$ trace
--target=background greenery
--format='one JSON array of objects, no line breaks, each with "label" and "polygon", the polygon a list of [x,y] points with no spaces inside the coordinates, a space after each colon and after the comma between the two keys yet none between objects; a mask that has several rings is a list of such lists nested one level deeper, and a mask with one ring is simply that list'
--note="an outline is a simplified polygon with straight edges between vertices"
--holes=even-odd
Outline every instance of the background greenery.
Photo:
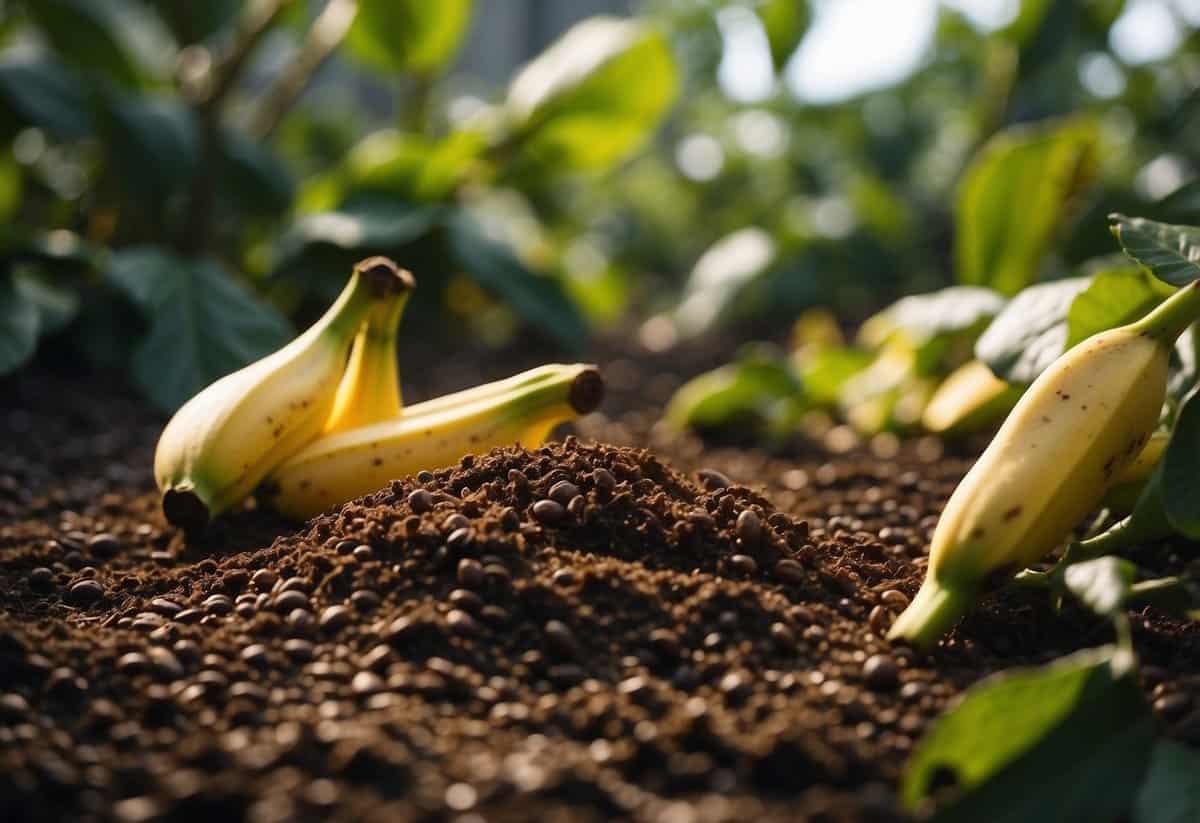
[{"label": "background greenery", "polygon": [[[777,77],[774,93],[752,103],[735,101],[716,80],[725,49],[717,15],[740,6],[758,21],[780,77],[813,16],[806,4],[779,0],[647,0],[633,19],[593,19],[577,25],[514,77],[477,81],[468,99],[448,73],[476,8],[470,0],[359,0],[180,3],[149,0],[10,0],[0,7],[0,373],[18,369],[37,352],[128,368],[152,402],[168,411],[209,380],[273,348],[326,305],[357,257],[387,252],[418,273],[420,310],[410,312],[409,333],[434,333],[448,317],[495,345],[524,328],[571,352],[605,329],[640,329],[643,342],[659,349],[725,326],[767,337],[815,302],[858,320],[901,295],[963,281],[1011,294],[1034,280],[1065,275],[1114,250],[1103,216],[1114,210],[1187,223],[1200,212],[1200,190],[1187,186],[1161,203],[1146,169],[1186,180],[1200,161],[1193,135],[1200,122],[1200,48],[1193,28],[1173,55],[1150,64],[1124,65],[1110,47],[1109,29],[1124,9],[1121,0],[1024,0],[1010,25],[983,33],[958,12],[941,8],[931,53],[900,85],[823,106],[799,101]],[[721,157],[716,169],[697,175],[680,158],[695,141]],[[1109,85],[1088,81],[1088,66],[1108,69]]]}]

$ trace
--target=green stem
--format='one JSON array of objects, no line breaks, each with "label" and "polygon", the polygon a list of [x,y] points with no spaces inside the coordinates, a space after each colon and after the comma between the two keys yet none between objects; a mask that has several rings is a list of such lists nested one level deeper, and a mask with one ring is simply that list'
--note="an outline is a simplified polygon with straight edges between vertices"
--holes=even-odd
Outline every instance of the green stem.
[{"label": "green stem", "polygon": [[918,593],[909,606],[894,623],[888,635],[889,639],[905,639],[918,648],[927,648],[935,644],[958,620],[968,609],[975,599],[975,587],[962,590],[948,588],[931,577],[927,577]]},{"label": "green stem", "polygon": [[1200,280],[1181,288],[1139,321],[1131,324],[1131,328],[1159,340],[1165,344],[1171,344],[1185,331],[1187,327],[1200,318]]}]

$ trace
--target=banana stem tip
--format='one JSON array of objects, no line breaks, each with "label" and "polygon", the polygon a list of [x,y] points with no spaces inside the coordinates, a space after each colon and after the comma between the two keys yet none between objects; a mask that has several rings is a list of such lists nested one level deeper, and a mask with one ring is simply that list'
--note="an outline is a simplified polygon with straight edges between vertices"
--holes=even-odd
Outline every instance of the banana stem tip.
[{"label": "banana stem tip", "polygon": [[393,294],[412,291],[416,286],[415,278],[408,270],[400,268],[394,261],[387,257],[376,255],[360,261],[354,266],[354,271],[364,277],[368,282],[375,297],[385,297]]},{"label": "banana stem tip", "polygon": [[210,517],[209,508],[193,489],[185,487],[177,487],[165,491],[162,500],[162,508],[167,521],[189,533],[201,531],[208,524]]},{"label": "banana stem tip", "polygon": [[573,380],[569,390],[568,399],[573,409],[580,414],[587,414],[595,410],[603,399],[605,388],[603,378],[596,368],[588,368],[578,374]]},{"label": "banana stem tip", "polygon": [[909,606],[896,620],[888,634],[888,640],[904,639],[920,649],[926,649],[934,645],[959,619],[969,608],[974,599],[974,592],[950,589],[931,579],[927,579]]}]

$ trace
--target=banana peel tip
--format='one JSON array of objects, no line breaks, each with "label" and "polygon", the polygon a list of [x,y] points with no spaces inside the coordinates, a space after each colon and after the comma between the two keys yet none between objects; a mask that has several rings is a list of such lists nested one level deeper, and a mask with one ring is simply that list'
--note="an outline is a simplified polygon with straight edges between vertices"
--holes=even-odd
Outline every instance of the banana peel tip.
[{"label": "banana peel tip", "polygon": [[605,389],[604,381],[599,371],[594,368],[589,368],[580,372],[573,380],[569,390],[568,400],[572,408],[581,415],[590,413],[596,409],[603,400]]},{"label": "banana peel tip", "polygon": [[191,487],[182,485],[168,489],[162,496],[162,508],[167,521],[189,533],[199,532],[206,527],[210,519],[210,508]]}]

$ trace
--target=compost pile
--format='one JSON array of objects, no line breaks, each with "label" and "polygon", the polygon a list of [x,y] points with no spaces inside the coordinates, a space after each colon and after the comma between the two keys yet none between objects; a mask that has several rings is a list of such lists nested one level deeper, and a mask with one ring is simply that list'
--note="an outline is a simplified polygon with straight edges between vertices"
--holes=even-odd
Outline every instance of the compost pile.
[{"label": "compost pile", "polygon": [[[655,436],[645,414],[588,418],[575,436],[533,452],[509,449],[464,458],[459,466],[402,480],[296,529],[264,511],[239,511],[190,544],[163,523],[146,468],[158,424],[98,387],[89,405],[71,401],[58,380],[26,376],[2,422],[16,455],[0,472],[0,672],[0,819],[350,820],[691,820],[896,820],[895,785],[912,745],[952,697],[987,673],[1105,641],[1105,627],[1070,611],[1056,618],[1035,598],[1013,593],[978,610],[931,656],[879,639],[921,582],[927,537],[942,503],[971,462],[921,442],[890,449],[885,459],[864,446],[833,457],[817,448],[785,460],[734,448],[701,450],[695,440]],[[1200,740],[1200,639],[1194,627],[1148,611],[1134,619],[1146,686],[1173,735]],[[654,452],[593,441],[654,443]]]}]

